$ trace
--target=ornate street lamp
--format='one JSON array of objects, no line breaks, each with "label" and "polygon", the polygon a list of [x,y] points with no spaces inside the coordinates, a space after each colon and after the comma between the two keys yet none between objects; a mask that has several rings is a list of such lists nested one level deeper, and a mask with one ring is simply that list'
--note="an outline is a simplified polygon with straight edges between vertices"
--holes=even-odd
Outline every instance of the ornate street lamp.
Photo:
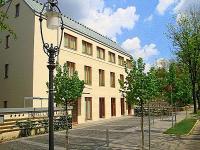
[{"label": "ornate street lamp", "polygon": [[[63,20],[61,14],[61,12],[58,6],[58,1],[56,0],[49,0],[43,5],[43,9],[41,10],[39,19],[40,23],[41,36],[43,45],[43,49],[46,54],[47,54],[48,58],[48,63],[47,67],[49,70],[49,90],[48,107],[49,127],[49,150],[54,150],[54,126],[53,122],[54,112],[54,89],[53,80],[54,70],[56,66],[55,61],[55,59],[59,54],[60,47],[62,42],[64,26],[63,24]],[[43,19],[46,19],[47,27],[49,29],[54,30],[58,30],[60,27],[61,32],[61,35],[59,45],[54,46],[56,45],[46,43],[44,40],[42,23]]]}]

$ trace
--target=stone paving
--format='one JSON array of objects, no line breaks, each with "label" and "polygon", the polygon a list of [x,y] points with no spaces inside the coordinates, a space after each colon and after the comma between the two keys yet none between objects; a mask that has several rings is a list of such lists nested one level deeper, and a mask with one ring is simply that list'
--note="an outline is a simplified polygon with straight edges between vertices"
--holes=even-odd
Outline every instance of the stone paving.
[{"label": "stone paving", "polygon": [[[124,117],[116,118],[108,120],[104,120],[96,122],[92,122],[79,125],[70,130],[70,150],[102,150],[106,149],[119,150],[137,150],[141,149],[141,142],[140,121],[139,117],[130,116],[128,117]],[[160,118],[155,119],[155,123],[151,125],[151,150],[195,150],[200,149],[200,136],[197,131],[197,134],[189,136],[177,137],[163,134],[163,130],[164,131],[171,126],[171,122],[170,117],[166,117],[162,120],[158,119]],[[25,138],[18,139],[13,141],[7,142],[0,144],[0,150],[48,150],[48,134],[45,135],[42,135]],[[60,132],[55,132],[55,150],[65,150],[65,130]],[[147,118],[144,118],[145,129],[145,149],[148,149],[148,129]],[[109,131],[109,148],[106,148],[106,129],[110,130]],[[185,118],[185,113],[179,113],[177,119],[179,121]]]}]

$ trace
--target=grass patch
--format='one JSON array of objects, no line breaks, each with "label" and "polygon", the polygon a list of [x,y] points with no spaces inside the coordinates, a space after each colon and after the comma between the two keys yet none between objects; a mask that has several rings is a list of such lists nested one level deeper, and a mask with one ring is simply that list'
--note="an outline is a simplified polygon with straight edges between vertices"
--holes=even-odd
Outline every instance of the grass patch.
[{"label": "grass patch", "polygon": [[172,128],[170,128],[166,131],[163,133],[168,134],[181,135],[188,134],[195,124],[197,120],[198,119],[192,118],[187,118],[189,119],[185,119],[178,123]]}]

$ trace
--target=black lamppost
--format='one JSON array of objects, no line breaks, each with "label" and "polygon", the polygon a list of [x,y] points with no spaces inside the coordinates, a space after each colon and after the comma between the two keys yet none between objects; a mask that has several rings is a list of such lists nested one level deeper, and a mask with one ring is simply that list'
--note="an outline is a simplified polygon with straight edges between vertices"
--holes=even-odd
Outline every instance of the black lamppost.
[{"label": "black lamppost", "polygon": [[[54,70],[56,66],[55,61],[55,59],[59,54],[60,47],[62,42],[64,26],[63,25],[63,20],[61,14],[61,12],[58,6],[58,1],[56,0],[48,0],[44,5],[42,10],[41,10],[39,19],[40,23],[41,36],[43,44],[43,49],[46,54],[47,54],[48,58],[48,64],[47,66],[49,70],[49,92],[48,107],[49,127],[49,150],[54,150],[54,126],[53,122],[54,114],[54,87],[53,82]],[[47,27],[49,29],[54,30],[58,30],[60,27],[61,33],[61,35],[59,45],[54,46],[56,45],[46,43],[44,40],[42,24],[43,19],[46,19]]]}]

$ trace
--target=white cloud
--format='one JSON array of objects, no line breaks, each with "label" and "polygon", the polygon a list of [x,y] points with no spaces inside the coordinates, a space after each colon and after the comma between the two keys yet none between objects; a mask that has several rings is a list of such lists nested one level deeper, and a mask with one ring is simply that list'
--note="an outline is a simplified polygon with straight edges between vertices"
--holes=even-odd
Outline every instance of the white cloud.
[{"label": "white cloud", "polygon": [[141,40],[137,37],[135,37],[131,39],[128,39],[122,43],[122,47],[131,53],[135,59],[138,59],[140,57],[144,59],[145,61],[149,61],[148,60],[150,57],[158,55],[159,53],[158,49],[157,49],[155,44],[153,43],[142,46],[141,45]]},{"label": "white cloud", "polygon": [[184,11],[189,11],[191,9],[196,8],[200,8],[200,0],[179,0],[179,4],[178,2],[175,8],[174,7],[174,12],[177,13],[186,12]]},{"label": "white cloud", "polygon": [[143,20],[145,21],[143,22],[149,22],[153,20],[153,15],[152,14]]},{"label": "white cloud", "polygon": [[164,15],[168,8],[172,6],[173,5],[174,5],[174,9],[173,9],[175,13],[178,13],[182,12],[180,13],[187,11],[192,8],[197,7],[199,8],[200,6],[200,0],[159,0],[158,5],[156,7],[157,12],[161,15]]},{"label": "white cloud", "polygon": [[157,12],[161,15],[165,15],[164,14],[169,7],[174,4],[176,4],[174,3],[178,0],[159,0],[159,2],[156,8]]},{"label": "white cloud", "polygon": [[132,30],[139,18],[139,15],[136,14],[136,8],[133,6],[131,6],[124,9],[123,8],[119,8],[115,11],[114,11],[110,8],[105,8],[101,11],[103,12],[95,11],[93,12],[88,16],[87,17],[80,20],[81,22],[104,35],[106,35],[113,39],[113,38],[115,39],[117,35],[123,34],[122,33],[122,29]]},{"label": "white cloud", "polygon": [[[105,0],[65,0],[61,1],[62,0],[59,1],[59,5],[61,8],[62,12],[68,16],[77,20],[83,24],[91,28],[100,33],[109,37],[114,40],[116,40],[117,35],[118,35],[122,34],[123,30],[129,30],[133,29],[136,23],[139,19],[139,15],[136,12],[136,7],[134,6],[129,6],[125,8],[119,8],[115,9],[111,7],[107,7],[105,4]],[[43,1],[45,0],[40,0]]]}]

